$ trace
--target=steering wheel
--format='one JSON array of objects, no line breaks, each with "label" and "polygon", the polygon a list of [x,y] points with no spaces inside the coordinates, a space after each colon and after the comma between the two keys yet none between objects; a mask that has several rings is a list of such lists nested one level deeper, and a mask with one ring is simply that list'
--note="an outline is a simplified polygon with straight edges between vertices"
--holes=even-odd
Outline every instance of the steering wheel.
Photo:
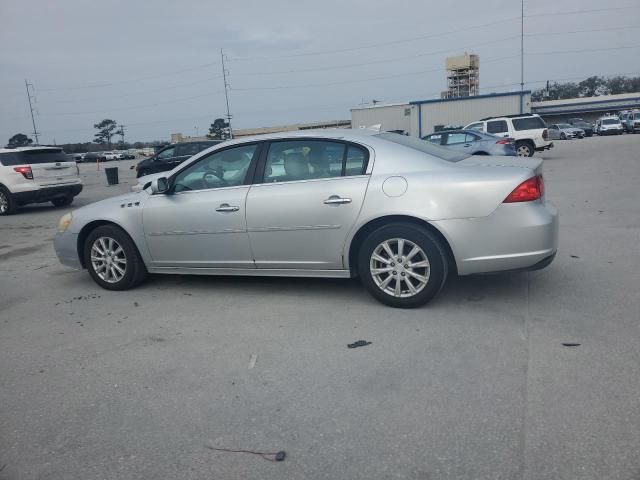
[{"label": "steering wheel", "polygon": [[210,171],[209,172],[205,172],[202,179],[205,184],[208,188],[211,188],[223,186],[227,186],[227,182],[220,176],[216,172]]}]

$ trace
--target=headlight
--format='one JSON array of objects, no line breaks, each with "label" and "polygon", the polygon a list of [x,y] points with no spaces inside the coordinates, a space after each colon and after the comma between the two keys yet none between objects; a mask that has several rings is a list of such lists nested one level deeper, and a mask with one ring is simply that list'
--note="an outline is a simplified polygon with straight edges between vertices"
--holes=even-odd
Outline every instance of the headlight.
[{"label": "headlight", "polygon": [[61,218],[58,225],[58,231],[59,233],[63,233],[66,231],[70,224],[72,220],[72,215],[70,212],[61,217]]}]

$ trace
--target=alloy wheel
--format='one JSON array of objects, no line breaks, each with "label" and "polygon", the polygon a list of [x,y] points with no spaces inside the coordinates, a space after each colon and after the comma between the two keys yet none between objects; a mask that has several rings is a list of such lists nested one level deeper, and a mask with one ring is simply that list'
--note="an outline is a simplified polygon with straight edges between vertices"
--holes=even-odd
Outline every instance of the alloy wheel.
[{"label": "alloy wheel", "polygon": [[429,281],[430,273],[430,264],[427,256],[423,249],[413,242],[400,238],[384,240],[375,248],[370,258],[370,272],[377,287],[384,292],[394,297],[401,298],[411,297],[423,290]]},{"label": "alloy wheel", "polygon": [[108,283],[117,283],[125,276],[127,267],[127,261],[125,253],[123,249],[115,239],[108,237],[100,237],[94,241],[91,250],[91,261],[93,269],[98,277]]}]

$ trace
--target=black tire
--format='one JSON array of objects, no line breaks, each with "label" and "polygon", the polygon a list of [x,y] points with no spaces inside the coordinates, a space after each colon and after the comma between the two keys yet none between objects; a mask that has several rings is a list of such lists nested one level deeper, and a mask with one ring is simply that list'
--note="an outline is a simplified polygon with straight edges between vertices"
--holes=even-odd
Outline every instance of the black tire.
[{"label": "black tire", "polygon": [[5,215],[10,215],[16,212],[17,206],[16,202],[13,198],[10,192],[4,187],[0,187],[0,216]]},{"label": "black tire", "polygon": [[59,207],[64,207],[70,205],[73,201],[73,196],[69,195],[64,197],[53,199],[51,202],[54,206]]},{"label": "black tire", "polygon": [[515,143],[516,155],[521,156],[532,157],[534,154],[534,148],[529,141],[519,141]]},{"label": "black tire", "polygon": [[137,173],[137,178],[139,178],[150,174],[151,173],[147,170],[142,170]]},{"label": "black tire", "polygon": [[[364,241],[358,253],[358,268],[362,283],[372,296],[385,305],[398,308],[415,308],[424,305],[437,295],[442,288],[448,276],[448,268],[447,255],[439,240],[426,228],[408,223],[393,223],[381,227],[369,234]],[[371,271],[372,256],[378,247],[385,241],[396,242],[396,255],[398,247],[397,239],[403,239],[408,250],[410,245],[407,241],[419,247],[422,251],[417,258],[424,255],[430,266],[428,270],[429,275],[425,285],[416,293],[410,296],[398,297],[383,290],[376,282]],[[404,275],[404,267],[400,262],[396,268],[403,270],[403,272],[392,271],[395,276],[389,281],[389,285],[394,281],[405,285],[406,294],[409,294],[408,280],[414,284],[414,280],[408,275]],[[426,270],[420,270],[422,277],[426,276]],[[403,254],[409,255],[405,248]],[[396,265],[391,263],[392,268]]]},{"label": "black tire", "polygon": [[564,133],[561,133],[560,138],[562,140],[566,140],[567,137],[566,136]]},{"label": "black tire", "polygon": [[[125,231],[114,225],[104,225],[97,228],[90,232],[85,241],[83,248],[83,256],[86,268],[93,279],[97,284],[106,289],[116,291],[127,290],[133,288],[145,280],[148,273],[136,246],[133,241]],[[103,237],[109,239],[113,239],[122,248],[126,262],[124,269],[124,275],[117,281],[110,282],[105,280],[97,273],[91,258],[91,252],[95,241]]]}]

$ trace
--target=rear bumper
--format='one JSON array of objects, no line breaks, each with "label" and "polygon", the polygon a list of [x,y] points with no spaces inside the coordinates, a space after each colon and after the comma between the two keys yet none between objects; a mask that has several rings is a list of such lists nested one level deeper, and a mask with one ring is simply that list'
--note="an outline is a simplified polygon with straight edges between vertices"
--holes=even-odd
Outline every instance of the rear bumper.
[{"label": "rear bumper", "polygon": [[77,196],[83,189],[83,184],[74,184],[72,185],[68,185],[52,187],[47,187],[29,191],[17,192],[12,194],[16,201],[22,205],[32,203],[40,203],[50,201],[54,199],[69,196]]},{"label": "rear bumper", "polygon": [[539,147],[538,147],[534,150],[539,151],[541,151],[548,150],[552,148],[554,148],[554,144],[555,143],[551,142],[549,144]]},{"label": "rear bumper", "polygon": [[438,221],[433,224],[447,237],[454,254],[459,275],[520,270],[528,270],[542,268],[550,264],[557,250],[559,225],[557,208],[550,202],[535,201],[522,203],[502,204],[489,217]]}]

